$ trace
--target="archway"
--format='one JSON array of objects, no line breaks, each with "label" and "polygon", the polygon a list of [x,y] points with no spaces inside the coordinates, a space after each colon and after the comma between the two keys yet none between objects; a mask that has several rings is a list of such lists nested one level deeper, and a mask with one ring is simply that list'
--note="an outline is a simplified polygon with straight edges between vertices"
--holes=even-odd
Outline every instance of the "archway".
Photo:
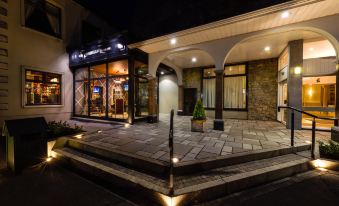
[{"label": "archway", "polygon": [[[184,115],[192,115],[195,104],[198,98],[202,97],[204,85],[203,78],[203,73],[204,69],[211,69],[214,74],[214,60],[208,53],[202,50],[194,49],[176,52],[172,52],[162,58],[161,62],[157,68],[156,73],[158,81],[158,110],[160,114],[168,114],[172,108],[177,114]],[[210,101],[214,103],[215,97],[215,83],[211,82],[210,86],[213,90],[210,95]],[[214,117],[214,113],[208,111],[206,112],[211,114],[208,116]]]},{"label": "archway", "polygon": [[[337,41],[325,32],[320,32],[316,29],[309,29],[280,30],[275,32],[269,32],[247,38],[235,45],[225,57],[225,65],[232,65],[242,63],[246,65],[246,108],[247,118],[255,120],[278,120],[284,123],[289,127],[290,119],[290,115],[285,110],[277,114],[276,107],[280,105],[287,105],[296,107],[307,111],[318,116],[329,117],[334,117],[337,109],[335,92],[336,88],[336,65],[338,61],[337,46]],[[305,115],[296,114],[296,128],[307,128],[311,126],[311,120]],[[317,121],[317,128],[330,128],[334,123],[330,121]],[[224,97],[224,102],[228,101]]]}]

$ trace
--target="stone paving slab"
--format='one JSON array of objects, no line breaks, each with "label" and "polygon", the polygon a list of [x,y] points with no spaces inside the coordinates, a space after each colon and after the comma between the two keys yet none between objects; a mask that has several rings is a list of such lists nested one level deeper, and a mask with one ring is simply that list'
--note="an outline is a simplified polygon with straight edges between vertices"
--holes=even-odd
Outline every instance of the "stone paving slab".
[{"label": "stone paving slab", "polygon": [[[285,125],[275,121],[238,120],[226,119],[224,125],[225,131],[217,131],[213,130],[213,119],[208,119],[204,126],[204,133],[190,132],[190,117],[182,116],[175,116],[174,123],[174,151],[175,157],[179,158],[181,162],[186,162],[208,158],[219,157],[251,151],[259,151],[264,149],[279,148],[290,146],[290,130],[286,129]],[[153,124],[143,123],[143,122],[132,125],[103,124],[73,121],[70,122],[84,127],[84,129],[89,131],[83,136],[83,141],[109,148],[120,150],[125,152],[166,162],[169,162],[168,136],[169,128],[169,115],[160,115],[160,122]],[[295,130],[295,145],[307,143],[311,140],[311,131],[307,130]],[[330,139],[330,132],[316,132],[317,140],[326,140]],[[95,132],[101,129],[101,132]]]}]

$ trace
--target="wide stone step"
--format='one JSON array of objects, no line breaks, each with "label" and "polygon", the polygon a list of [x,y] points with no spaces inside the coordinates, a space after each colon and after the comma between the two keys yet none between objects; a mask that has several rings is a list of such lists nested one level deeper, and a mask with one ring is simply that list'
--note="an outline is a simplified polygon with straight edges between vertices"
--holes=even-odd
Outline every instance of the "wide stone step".
[{"label": "wide stone step", "polygon": [[[174,167],[174,173],[178,175],[187,174],[194,172],[205,171],[225,166],[243,163],[258,160],[270,158],[302,151],[309,150],[311,146],[308,144],[304,144],[293,147],[285,147],[265,149],[239,153],[216,157],[176,163]],[[133,169],[161,175],[169,171],[169,167],[168,162],[158,160],[122,151],[116,149],[94,144],[76,139],[67,139],[65,146],[105,160],[113,162]]]},{"label": "wide stone step", "polygon": [[[171,197],[180,204],[208,200],[242,190],[251,187],[269,182],[305,171],[311,168],[310,158],[297,154],[288,154],[281,156],[238,164],[227,166],[187,175],[175,175],[174,182],[174,193]],[[127,187],[137,192],[141,192],[146,197],[165,205],[164,200],[168,199],[170,195],[170,191],[168,185],[168,178],[155,176],[148,173],[135,170],[84,153],[71,148],[64,147],[53,150],[57,155],[57,159],[72,166],[76,169],[115,185],[122,187]]]}]

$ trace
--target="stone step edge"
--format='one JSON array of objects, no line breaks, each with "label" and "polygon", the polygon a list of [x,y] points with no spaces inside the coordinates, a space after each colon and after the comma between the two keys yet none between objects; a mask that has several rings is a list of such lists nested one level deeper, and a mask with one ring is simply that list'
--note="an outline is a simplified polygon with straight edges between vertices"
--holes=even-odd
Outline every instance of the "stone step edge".
[{"label": "stone step edge", "polygon": [[[304,144],[294,147],[272,148],[247,152],[239,153],[228,155],[224,157],[222,156],[214,158],[208,158],[201,160],[179,163],[174,165],[174,173],[178,175],[192,173],[198,171],[202,171],[230,165],[238,164],[252,161],[257,160],[270,158],[287,154],[304,151],[310,149],[310,144]],[[132,154],[114,149],[109,149],[103,146],[98,145],[86,142],[79,140],[72,139],[68,139],[68,143],[66,145],[70,147],[75,149],[102,157],[118,161],[132,166],[136,169],[143,169],[147,167],[149,171],[154,173],[161,174],[168,171],[169,167],[168,163],[166,163],[149,158],[144,157]]]},{"label": "stone step edge", "polygon": [[68,139],[67,143],[64,145],[67,147],[78,150],[93,156],[93,155],[99,158],[103,158],[111,160],[116,161],[121,164],[125,164],[135,169],[146,170],[154,173],[161,174],[168,170],[168,165],[160,161],[154,160],[150,158],[147,158],[136,155],[121,151],[118,151],[114,149],[109,149],[105,147],[98,145],[86,142],[79,140],[72,139]]},{"label": "stone step edge", "polygon": [[[193,199],[201,201],[208,200],[212,198],[233,193],[243,189],[262,184],[293,175],[313,168],[309,158],[301,158],[300,160],[294,160],[289,162],[260,169],[230,176],[219,180],[207,182],[179,189],[176,189],[174,184],[174,193],[173,198],[177,198],[184,199],[188,202],[194,200]],[[98,175],[98,171],[117,177],[124,181],[124,186],[129,185],[133,187],[137,186],[150,194],[152,199],[159,199],[162,195],[169,196],[169,188],[160,186],[153,183],[109,167],[87,159],[70,153],[61,149],[56,149],[57,158],[64,157],[62,158],[70,159],[73,163],[80,164],[87,167],[87,172],[90,171],[94,173],[92,174]]]},{"label": "stone step edge", "polygon": [[304,172],[314,168],[310,162],[311,160],[307,158],[299,160],[289,162],[278,165],[271,166],[266,168],[247,172],[226,177],[221,180],[217,180],[204,183],[196,185],[178,189],[174,189],[174,198],[177,198],[182,201],[189,202],[197,201],[200,202],[209,200],[234,193],[242,190],[274,181],[280,179]]},{"label": "stone step edge", "polygon": [[[86,170],[86,172],[91,172],[96,175],[103,172],[110,175],[114,176],[118,178],[124,182],[124,184],[127,184],[133,187],[137,186],[141,187],[149,192],[155,192],[167,195],[169,194],[169,189],[155,184],[144,179],[138,178],[125,172],[120,171],[102,164],[96,162],[71,153],[63,150],[64,149],[56,149],[55,151],[57,154],[56,158],[57,160],[61,160],[65,161],[62,163],[69,163],[73,164],[70,166],[80,165],[80,166],[82,170]],[[71,160],[72,162],[68,161]]]}]

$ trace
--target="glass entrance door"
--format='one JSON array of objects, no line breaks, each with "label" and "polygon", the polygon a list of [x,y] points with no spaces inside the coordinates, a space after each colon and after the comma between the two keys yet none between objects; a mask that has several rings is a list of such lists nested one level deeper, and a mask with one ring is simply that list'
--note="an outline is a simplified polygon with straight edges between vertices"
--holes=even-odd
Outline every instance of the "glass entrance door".
[{"label": "glass entrance door", "polygon": [[[288,101],[287,96],[288,87],[287,86],[287,81],[282,81],[284,82],[280,82],[278,86],[278,106],[287,106]],[[285,124],[286,124],[287,120],[288,112],[287,114],[287,109],[281,109],[280,112],[279,111],[277,115],[278,121],[279,121]]]}]

